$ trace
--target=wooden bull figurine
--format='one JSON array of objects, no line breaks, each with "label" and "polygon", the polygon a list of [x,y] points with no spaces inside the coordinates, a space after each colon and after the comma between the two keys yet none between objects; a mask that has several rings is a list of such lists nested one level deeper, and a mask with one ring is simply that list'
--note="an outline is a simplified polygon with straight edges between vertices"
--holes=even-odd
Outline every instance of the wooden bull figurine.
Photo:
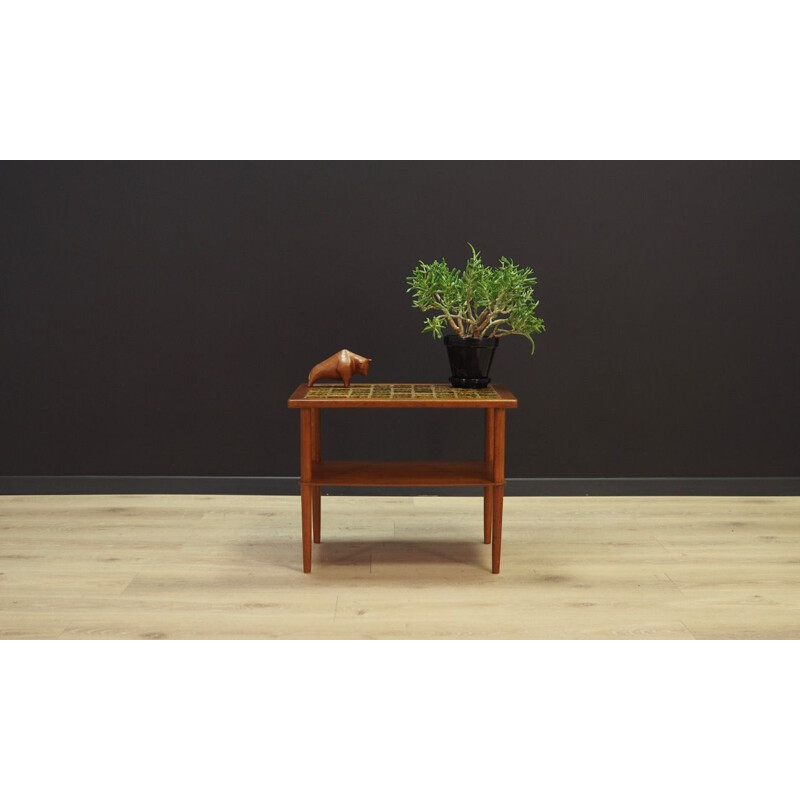
[{"label": "wooden bull figurine", "polygon": [[349,387],[353,374],[360,374],[367,375],[371,360],[347,350],[343,349],[313,367],[308,376],[308,384],[310,388],[318,379],[325,378],[334,380],[339,379],[343,380],[345,387]]}]

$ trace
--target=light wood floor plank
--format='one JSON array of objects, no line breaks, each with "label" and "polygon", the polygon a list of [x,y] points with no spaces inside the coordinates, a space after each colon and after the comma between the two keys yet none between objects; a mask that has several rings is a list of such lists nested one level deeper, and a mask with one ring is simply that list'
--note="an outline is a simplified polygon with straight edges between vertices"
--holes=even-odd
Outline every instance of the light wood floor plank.
[{"label": "light wood floor plank", "polygon": [[0,638],[369,639],[531,639],[800,638],[800,497],[698,497],[510,498],[506,499],[501,574],[492,576],[490,548],[483,544],[481,497],[323,497],[322,543],[314,546],[312,574],[302,573],[299,497],[163,495],[83,496],[0,496]]}]

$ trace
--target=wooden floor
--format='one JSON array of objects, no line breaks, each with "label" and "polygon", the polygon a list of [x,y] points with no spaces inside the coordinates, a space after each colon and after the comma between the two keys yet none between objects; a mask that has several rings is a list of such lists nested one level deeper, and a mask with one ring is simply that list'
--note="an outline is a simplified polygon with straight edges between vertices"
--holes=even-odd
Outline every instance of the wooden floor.
[{"label": "wooden floor", "polygon": [[312,574],[302,573],[299,497],[128,495],[120,496],[0,496],[0,638],[91,639],[345,638],[580,639],[800,638],[800,497],[507,498],[501,575],[490,573],[490,547],[483,544],[481,498],[323,497],[322,544],[314,545]]}]

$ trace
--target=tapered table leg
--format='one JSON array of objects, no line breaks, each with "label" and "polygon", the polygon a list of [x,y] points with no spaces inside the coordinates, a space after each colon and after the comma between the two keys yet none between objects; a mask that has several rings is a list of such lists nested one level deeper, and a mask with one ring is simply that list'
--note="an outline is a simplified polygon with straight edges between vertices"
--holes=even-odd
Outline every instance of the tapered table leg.
[{"label": "tapered table leg", "polygon": [[484,487],[484,544],[491,544],[492,540],[493,499],[494,495],[493,487]]},{"label": "tapered table leg", "polygon": [[303,568],[304,573],[311,572],[312,538],[311,532],[312,524],[312,506],[314,487],[305,485],[301,485],[302,536]]},{"label": "tapered table leg", "polygon": [[[488,408],[484,410],[483,435],[483,460],[490,471],[494,472],[494,460],[494,409]],[[483,544],[492,544],[492,519],[494,500],[494,493],[490,485],[483,489]]]},{"label": "tapered table leg", "polygon": [[492,573],[499,574],[500,566],[504,488],[505,424],[505,409],[495,409],[493,429],[494,441],[493,476],[495,484],[493,488],[492,550]]},{"label": "tapered table leg", "polygon": [[318,485],[312,488],[312,499],[313,539],[313,543],[320,543],[321,539],[321,489]]},{"label": "tapered table leg", "polygon": [[[313,542],[318,544],[321,540],[321,486],[313,486],[312,502],[313,510],[312,514],[313,524]],[[312,463],[319,463],[321,455],[320,414],[320,408],[311,409],[312,419]]]},{"label": "tapered table leg", "polygon": [[311,409],[301,409],[301,457],[300,461],[301,473],[301,504],[303,569],[306,574],[311,571],[311,552],[313,497],[315,488],[308,483],[312,476],[313,430],[313,415]]},{"label": "tapered table leg", "polygon": [[492,573],[497,574],[500,572],[500,565],[501,547],[504,488],[502,485],[494,487],[493,496],[493,520],[492,559]]},{"label": "tapered table leg", "polygon": [[[494,447],[494,409],[487,408],[485,411],[485,423],[484,460],[488,468],[493,471]],[[490,544],[492,540],[493,493],[493,487],[484,487],[484,543]]]}]

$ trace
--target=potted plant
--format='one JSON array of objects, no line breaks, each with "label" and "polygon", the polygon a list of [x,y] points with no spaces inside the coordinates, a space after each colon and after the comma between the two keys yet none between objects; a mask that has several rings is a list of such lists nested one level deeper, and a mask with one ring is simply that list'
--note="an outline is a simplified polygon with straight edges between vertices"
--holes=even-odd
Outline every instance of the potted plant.
[{"label": "potted plant", "polygon": [[427,264],[421,261],[407,280],[413,299],[413,306],[423,312],[432,311],[438,312],[426,319],[422,332],[431,332],[435,338],[444,338],[451,366],[451,386],[463,388],[484,388],[490,383],[489,370],[499,339],[509,335],[521,335],[530,341],[533,354],[535,346],[532,334],[545,332],[545,322],[534,313],[540,301],[533,299],[533,288],[537,281],[530,268],[523,268],[504,256],[496,267],[484,264],[480,253],[470,244],[471,254],[463,270],[449,267],[443,258]]}]

